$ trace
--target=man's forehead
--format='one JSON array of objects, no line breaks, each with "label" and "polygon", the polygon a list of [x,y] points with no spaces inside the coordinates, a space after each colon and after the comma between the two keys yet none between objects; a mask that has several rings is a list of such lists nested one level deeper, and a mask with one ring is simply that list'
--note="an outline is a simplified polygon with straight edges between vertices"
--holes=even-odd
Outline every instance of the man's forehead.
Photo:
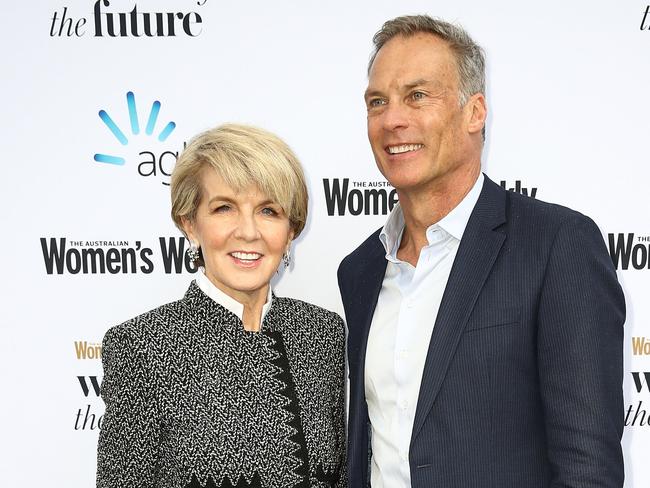
[{"label": "man's forehead", "polygon": [[432,35],[418,37],[396,37],[387,42],[378,52],[368,74],[371,78],[378,71],[389,71],[393,72],[422,70],[433,67],[440,68],[456,68],[456,58],[448,42]]},{"label": "man's forehead", "polygon": [[408,91],[415,88],[422,87],[426,87],[433,90],[441,90],[446,88],[446,85],[439,79],[431,77],[397,77],[389,79],[384,84],[378,80],[369,79],[368,86],[364,94],[366,97],[378,93],[383,93],[385,90],[392,89],[399,91]]},{"label": "man's forehead", "polygon": [[378,52],[369,72],[369,85],[391,83],[397,82],[401,86],[412,84],[419,80],[425,80],[429,82],[438,82],[442,79],[456,72],[456,59],[447,42],[431,34],[418,34],[410,37],[398,36],[388,41]]},{"label": "man's forehead", "polygon": [[376,54],[375,61],[381,60],[381,58],[388,57],[394,53],[401,57],[407,55],[412,58],[424,56],[434,56],[444,58],[454,58],[453,51],[449,42],[436,35],[428,33],[417,33],[408,36],[402,35],[397,35],[386,41]]}]

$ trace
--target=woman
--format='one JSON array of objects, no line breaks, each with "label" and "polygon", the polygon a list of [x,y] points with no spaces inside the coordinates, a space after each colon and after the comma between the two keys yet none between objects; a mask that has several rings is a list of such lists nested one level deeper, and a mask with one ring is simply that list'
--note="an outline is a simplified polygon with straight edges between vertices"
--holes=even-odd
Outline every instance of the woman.
[{"label": "woman", "polygon": [[304,229],[307,213],[307,189],[298,159],[280,139],[264,130],[238,125],[224,125],[198,135],[180,155],[171,179],[172,218],[191,243],[189,256],[201,268],[183,298],[142,315],[109,330],[104,339],[102,396],[107,407],[98,444],[97,486],[110,488],[151,487],[345,487],[344,390],[344,327],[340,316],[310,304],[273,295],[269,284],[282,260],[287,267],[291,242]]}]

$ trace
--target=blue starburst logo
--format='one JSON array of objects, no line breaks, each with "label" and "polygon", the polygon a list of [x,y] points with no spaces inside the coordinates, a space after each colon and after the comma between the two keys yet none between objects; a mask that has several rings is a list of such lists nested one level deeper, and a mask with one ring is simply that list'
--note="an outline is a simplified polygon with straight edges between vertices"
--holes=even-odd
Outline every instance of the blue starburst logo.
[{"label": "blue starburst logo", "polygon": [[[133,92],[129,91],[126,95],[131,132],[133,136],[140,134],[140,125],[137,110],[135,96]],[[125,134],[104,109],[99,111],[99,117],[119,142],[124,146],[128,145],[129,140]],[[160,101],[155,100],[152,105],[147,120],[145,131],[146,136],[152,136],[155,132],[161,105]],[[126,161],[124,157],[113,155],[98,153],[94,155],[95,162],[117,165],[124,165]],[[163,142],[169,137],[176,127],[176,123],[170,120],[157,135],[158,141]]]}]

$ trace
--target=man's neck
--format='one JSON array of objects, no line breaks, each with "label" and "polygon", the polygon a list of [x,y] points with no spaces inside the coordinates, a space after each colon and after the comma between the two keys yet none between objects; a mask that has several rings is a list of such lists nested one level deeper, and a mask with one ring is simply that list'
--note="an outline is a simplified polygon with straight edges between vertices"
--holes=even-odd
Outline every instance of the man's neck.
[{"label": "man's neck", "polygon": [[428,188],[411,191],[397,191],[404,218],[405,227],[398,253],[398,258],[415,266],[422,248],[429,244],[425,233],[429,227],[438,222],[451,212],[465,197],[469,193],[476,181],[480,173],[480,164],[468,170],[432,185]]}]

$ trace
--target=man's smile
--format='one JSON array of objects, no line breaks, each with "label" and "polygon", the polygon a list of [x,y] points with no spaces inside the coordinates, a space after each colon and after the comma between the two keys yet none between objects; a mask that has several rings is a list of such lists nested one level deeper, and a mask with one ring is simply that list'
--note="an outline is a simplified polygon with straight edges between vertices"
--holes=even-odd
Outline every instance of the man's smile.
[{"label": "man's smile", "polygon": [[390,154],[399,154],[416,151],[424,147],[424,144],[401,144],[399,145],[390,145],[386,147],[386,151]]}]

